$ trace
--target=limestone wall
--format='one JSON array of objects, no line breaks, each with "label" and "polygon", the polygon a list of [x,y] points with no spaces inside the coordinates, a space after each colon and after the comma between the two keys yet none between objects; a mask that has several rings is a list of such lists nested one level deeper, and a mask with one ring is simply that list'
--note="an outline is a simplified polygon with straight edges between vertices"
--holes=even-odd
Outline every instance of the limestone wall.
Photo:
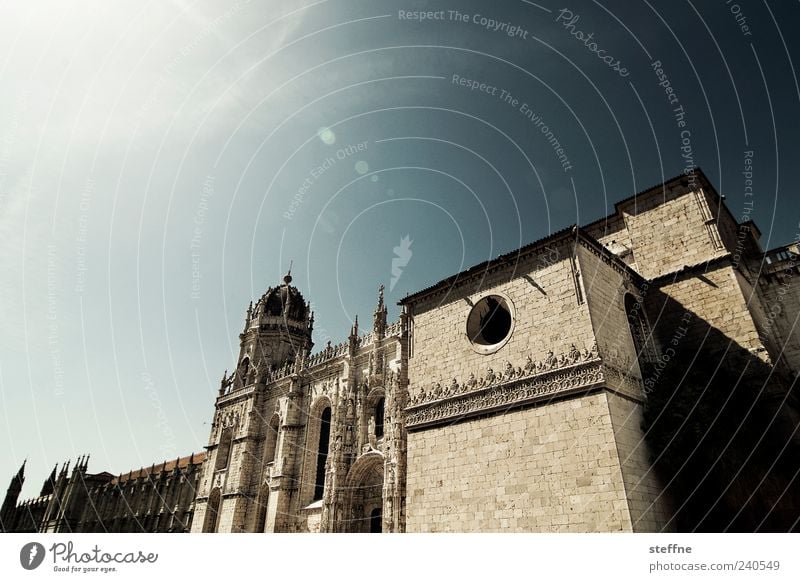
[{"label": "limestone wall", "polygon": [[[543,361],[551,350],[557,355],[569,352],[572,343],[579,350],[590,349],[595,341],[586,304],[576,296],[576,281],[571,264],[574,242],[567,238],[500,270],[487,274],[483,280],[475,280],[453,289],[445,296],[437,296],[413,305],[413,321],[412,356],[409,360],[410,393],[418,393],[423,386],[427,391],[433,383],[449,384],[454,378],[461,383],[466,382],[471,374],[478,378],[485,376],[489,367],[501,373],[509,362],[515,367],[524,365],[528,356]],[[467,336],[466,323],[472,306],[488,294],[499,294],[510,301],[515,311],[514,329],[507,343],[494,354],[477,353]]]},{"label": "limestone wall", "polygon": [[408,440],[407,532],[495,532],[499,531],[562,532],[630,531],[632,526],[606,393],[601,392],[550,403],[546,405],[409,433]]},{"label": "limestone wall", "polygon": [[705,196],[698,192],[679,187],[658,194],[638,198],[621,206],[620,211],[624,214],[627,227],[630,234],[638,272],[646,278],[652,278],[681,269],[687,265],[694,265],[725,253],[720,240],[715,243],[714,225],[707,222],[712,218]]},{"label": "limestone wall", "polygon": [[[464,420],[455,419],[448,424],[412,429],[408,437],[407,531],[629,531],[633,529],[607,396],[602,391],[563,399],[548,399],[541,405]],[[410,391],[415,395],[430,382],[447,383],[452,377],[461,382],[472,374],[483,377],[488,366],[502,372],[506,361],[517,367],[530,355],[535,361],[546,359],[551,349],[555,354],[568,352],[573,343],[579,351],[593,346],[596,332],[604,334],[608,344],[624,344],[629,354],[633,350],[619,291],[622,274],[590,251],[575,258],[575,239],[568,237],[524,259],[512,269],[501,269],[488,276],[477,294],[471,288],[451,290],[446,300],[428,301],[414,306],[414,355],[409,362]],[[472,304],[488,293],[497,293],[514,303],[516,327],[507,343],[494,354],[476,353],[465,334],[465,322]],[[594,327],[587,299],[594,293],[597,312]],[[612,307],[608,313],[600,312],[601,304],[610,300]]]},{"label": "limestone wall", "polygon": [[632,530],[638,532],[654,532],[673,529],[668,523],[671,516],[671,504],[669,499],[662,494],[662,488],[658,478],[650,467],[650,454],[641,429],[642,417],[642,404],[609,392],[607,397],[616,445],[631,522]]},{"label": "limestone wall", "polygon": [[[762,359],[767,359],[767,351],[760,338],[735,271],[728,260],[702,271],[681,275],[660,283],[659,292],[651,292],[648,297],[650,322],[665,347],[672,344],[674,339],[678,340],[674,348],[685,347],[708,349],[713,352],[722,352],[740,347]],[[679,332],[684,325],[689,328],[684,338]]]},{"label": "limestone wall", "polygon": [[727,210],[721,206],[710,185],[701,180],[694,186],[682,184],[678,181],[670,182],[665,188],[659,187],[617,205],[617,212],[586,227],[587,232],[633,267],[644,277],[649,279],[680,270],[684,267],[698,264],[736,250],[737,238],[737,223]]}]

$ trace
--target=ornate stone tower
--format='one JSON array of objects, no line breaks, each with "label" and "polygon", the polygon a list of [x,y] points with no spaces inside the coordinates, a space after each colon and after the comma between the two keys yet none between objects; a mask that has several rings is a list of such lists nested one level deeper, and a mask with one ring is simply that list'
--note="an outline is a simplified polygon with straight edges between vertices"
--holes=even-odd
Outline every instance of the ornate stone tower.
[{"label": "ornate stone tower", "polygon": [[286,366],[290,366],[309,353],[312,347],[313,313],[296,287],[290,285],[292,281],[291,271],[283,279],[283,285],[269,288],[255,304],[251,304],[247,311],[244,330],[240,335],[240,353],[237,367],[230,379],[233,389],[253,383],[259,373],[272,372]]},{"label": "ornate stone tower", "polygon": [[240,351],[235,371],[223,375],[209,442],[207,459],[204,465],[198,494],[197,511],[193,526],[196,531],[245,531],[252,528],[252,522],[265,516],[257,516],[258,490],[261,479],[266,434],[268,430],[265,405],[270,392],[265,385],[279,378],[289,377],[296,373],[312,347],[313,312],[297,288],[291,285],[291,274],[287,273],[282,284],[268,289],[257,302],[248,307],[243,331],[240,335]]}]

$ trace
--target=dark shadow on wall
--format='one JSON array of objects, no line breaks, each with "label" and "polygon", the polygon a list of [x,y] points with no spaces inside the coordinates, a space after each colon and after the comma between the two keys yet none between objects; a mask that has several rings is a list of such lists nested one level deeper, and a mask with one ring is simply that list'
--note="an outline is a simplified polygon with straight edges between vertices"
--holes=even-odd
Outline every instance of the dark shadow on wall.
[{"label": "dark shadow on wall", "polygon": [[770,366],[679,303],[659,291],[653,291],[647,300],[654,334],[661,347],[661,354],[656,365],[644,373],[646,399],[644,409],[643,428],[655,470],[673,507],[673,529],[690,532],[800,532],[800,409],[789,379],[781,376]]}]

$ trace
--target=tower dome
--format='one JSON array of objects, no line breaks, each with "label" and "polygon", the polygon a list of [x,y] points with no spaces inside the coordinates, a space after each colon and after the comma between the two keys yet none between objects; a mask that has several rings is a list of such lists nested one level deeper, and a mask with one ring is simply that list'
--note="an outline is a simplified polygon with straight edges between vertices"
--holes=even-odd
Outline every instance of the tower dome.
[{"label": "tower dome", "polygon": [[271,287],[266,291],[255,307],[266,317],[281,317],[292,320],[305,322],[308,313],[308,309],[303,296],[297,288],[290,285],[292,279],[289,273],[284,278],[284,284],[275,287]]},{"label": "tower dome", "polygon": [[248,327],[272,323],[280,323],[277,318],[288,324],[294,324],[304,328],[308,323],[310,311],[310,306],[305,300],[301,292],[295,287],[291,285],[292,279],[290,270],[283,278],[283,284],[268,288],[258,301],[248,309],[247,320]]},{"label": "tower dome", "polygon": [[271,368],[295,361],[299,355],[309,353],[312,347],[313,317],[310,304],[306,302],[300,291],[291,285],[292,277],[288,272],[283,279],[283,284],[271,287],[253,304],[247,310],[244,330],[240,336],[241,344],[241,351],[238,365],[245,382],[249,381],[248,373]]}]

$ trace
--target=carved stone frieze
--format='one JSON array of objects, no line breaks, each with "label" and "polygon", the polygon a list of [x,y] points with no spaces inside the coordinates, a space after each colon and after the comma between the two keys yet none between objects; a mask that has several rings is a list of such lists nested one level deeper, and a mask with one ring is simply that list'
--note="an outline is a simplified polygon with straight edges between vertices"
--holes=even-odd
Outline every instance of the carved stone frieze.
[{"label": "carved stone frieze", "polygon": [[407,408],[407,426],[409,430],[452,421],[456,419],[485,413],[511,406],[516,406],[550,398],[555,395],[581,389],[588,389],[602,385],[605,380],[602,362],[598,357],[571,362],[561,367],[536,371],[526,376],[495,379],[491,385],[484,385],[474,390],[446,396],[441,391],[439,398],[412,405]]},{"label": "carved stone frieze", "polygon": [[477,380],[472,373],[465,382],[459,383],[455,377],[443,386],[440,382],[434,382],[428,391],[423,385],[413,395],[410,403],[412,407],[421,404],[459,395],[488,387],[507,383],[516,379],[520,379],[538,375],[544,372],[569,367],[581,362],[595,361],[599,359],[596,345],[581,351],[573,344],[567,353],[556,356],[551,350],[543,361],[535,362],[529,355],[523,366],[515,367],[510,362],[506,362],[502,371],[496,372],[491,367],[487,368],[486,374]]}]

